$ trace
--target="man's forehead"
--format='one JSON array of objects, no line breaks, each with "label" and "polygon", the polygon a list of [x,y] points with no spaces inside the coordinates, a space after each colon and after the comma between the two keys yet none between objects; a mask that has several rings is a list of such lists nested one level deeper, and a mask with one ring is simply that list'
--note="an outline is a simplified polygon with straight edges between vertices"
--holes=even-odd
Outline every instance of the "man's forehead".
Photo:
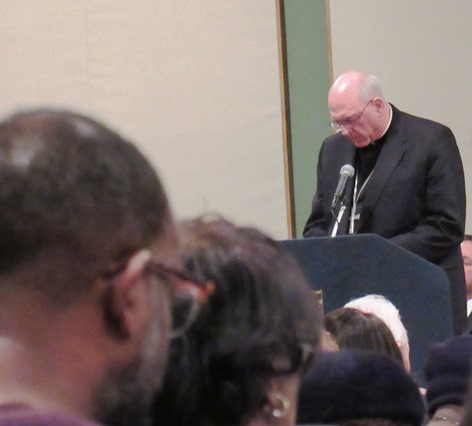
[{"label": "man's forehead", "polygon": [[359,105],[359,101],[358,94],[350,90],[340,91],[334,90],[330,92],[328,102],[329,109],[332,114],[348,113],[357,109]]},{"label": "man's forehead", "polygon": [[329,110],[332,116],[341,116],[350,115],[356,112],[358,108],[358,107],[357,103],[347,102],[331,102],[333,103],[329,103]]}]

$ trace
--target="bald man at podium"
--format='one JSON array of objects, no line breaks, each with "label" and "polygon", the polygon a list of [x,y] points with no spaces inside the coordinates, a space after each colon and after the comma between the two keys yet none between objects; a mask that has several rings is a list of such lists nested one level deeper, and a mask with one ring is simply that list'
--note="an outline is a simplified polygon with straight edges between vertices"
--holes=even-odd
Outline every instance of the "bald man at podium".
[{"label": "bald man at podium", "polygon": [[463,168],[459,151],[452,131],[444,125],[400,111],[384,99],[378,78],[356,71],[350,71],[341,75],[330,88],[328,102],[332,127],[338,131],[323,142],[319,155],[317,169],[317,186],[312,205],[312,210],[303,233],[304,237],[367,233],[377,234],[444,269],[450,281],[454,331],[458,334],[466,329],[466,297],[464,273],[460,248],[464,236],[465,220],[465,188]]}]

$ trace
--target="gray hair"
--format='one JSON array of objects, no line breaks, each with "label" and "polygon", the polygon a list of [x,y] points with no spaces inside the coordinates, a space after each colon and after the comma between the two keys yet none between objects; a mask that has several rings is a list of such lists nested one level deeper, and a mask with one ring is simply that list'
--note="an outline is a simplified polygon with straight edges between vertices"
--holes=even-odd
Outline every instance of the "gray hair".
[{"label": "gray hair", "polygon": [[364,83],[359,90],[359,99],[364,102],[367,102],[374,98],[378,97],[379,98],[384,99],[381,84],[379,78],[371,74],[369,74],[366,79]]},{"label": "gray hair", "polygon": [[390,329],[396,341],[400,348],[406,346],[409,342],[407,331],[402,321],[398,310],[395,305],[382,295],[372,294],[352,300],[344,305],[344,307],[357,309],[367,313],[374,314],[384,321]]}]

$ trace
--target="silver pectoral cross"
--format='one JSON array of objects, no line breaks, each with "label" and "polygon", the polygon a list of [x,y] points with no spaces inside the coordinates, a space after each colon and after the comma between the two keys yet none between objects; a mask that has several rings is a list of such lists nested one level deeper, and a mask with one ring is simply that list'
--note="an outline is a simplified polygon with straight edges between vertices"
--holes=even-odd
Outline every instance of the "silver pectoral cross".
[{"label": "silver pectoral cross", "polygon": [[360,219],[360,213],[356,213],[356,203],[354,203],[351,210],[350,220],[349,233],[350,234],[354,234],[355,225],[355,221]]}]

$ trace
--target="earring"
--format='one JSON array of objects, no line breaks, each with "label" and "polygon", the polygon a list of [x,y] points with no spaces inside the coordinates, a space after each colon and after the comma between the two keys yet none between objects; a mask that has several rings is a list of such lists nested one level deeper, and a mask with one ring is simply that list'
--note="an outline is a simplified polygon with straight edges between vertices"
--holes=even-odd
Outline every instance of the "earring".
[{"label": "earring", "polygon": [[277,401],[277,403],[278,407],[272,406],[268,410],[273,417],[278,418],[282,418],[286,416],[289,410],[290,406],[290,402],[288,398],[283,395],[284,394],[277,392],[275,392],[271,394],[271,398],[272,398]]}]

